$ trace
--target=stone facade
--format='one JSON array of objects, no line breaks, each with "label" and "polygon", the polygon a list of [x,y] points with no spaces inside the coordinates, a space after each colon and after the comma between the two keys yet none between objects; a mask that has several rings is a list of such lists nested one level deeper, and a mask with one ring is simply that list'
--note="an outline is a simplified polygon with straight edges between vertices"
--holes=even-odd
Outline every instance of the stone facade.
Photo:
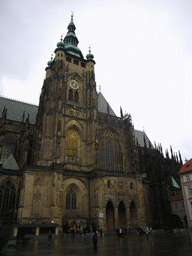
[{"label": "stone facade", "polygon": [[[32,221],[39,224],[53,222],[65,227],[92,225],[95,229],[114,230],[118,228],[133,228],[152,224],[152,217],[149,199],[149,193],[147,185],[143,183],[143,177],[140,169],[141,165],[138,147],[135,143],[135,134],[130,115],[117,117],[101,93],[97,93],[94,68],[95,64],[90,50],[86,60],[77,46],[78,41],[75,34],[75,26],[72,18],[68,28],[68,32],[64,40],[58,43],[55,52],[55,58],[48,62],[45,78],[40,97],[39,106],[33,106],[1,98],[5,105],[0,122],[0,141],[1,173],[0,180],[1,214],[2,218],[9,214],[9,210],[14,210],[14,218],[17,218],[18,223],[26,224]],[[1,206],[6,202],[5,207]],[[8,158],[11,153],[12,158]],[[7,195],[5,192],[7,185]]]}]

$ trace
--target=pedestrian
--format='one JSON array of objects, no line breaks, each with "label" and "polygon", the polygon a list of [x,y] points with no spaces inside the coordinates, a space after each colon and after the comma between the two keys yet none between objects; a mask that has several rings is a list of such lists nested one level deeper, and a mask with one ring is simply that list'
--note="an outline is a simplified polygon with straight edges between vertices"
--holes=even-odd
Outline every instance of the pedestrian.
[{"label": "pedestrian", "polygon": [[150,228],[146,227],[145,232],[148,240],[149,236],[149,229]]},{"label": "pedestrian", "polygon": [[72,233],[74,239],[75,233],[75,232],[74,228],[72,228]]},{"label": "pedestrian", "polygon": [[86,231],[86,227],[83,227],[83,233],[85,237]]},{"label": "pedestrian", "polygon": [[52,235],[51,230],[49,230],[48,237],[48,244],[50,247],[51,243]]},{"label": "pedestrian", "polygon": [[97,249],[98,233],[98,231],[96,231],[93,236],[92,240],[94,244],[94,251],[98,250]]}]

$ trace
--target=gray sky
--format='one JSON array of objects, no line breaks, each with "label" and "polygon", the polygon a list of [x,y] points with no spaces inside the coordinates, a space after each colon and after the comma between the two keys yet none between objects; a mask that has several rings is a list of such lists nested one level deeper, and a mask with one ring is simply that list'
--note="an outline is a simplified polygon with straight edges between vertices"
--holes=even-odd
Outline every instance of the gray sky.
[{"label": "gray sky", "polygon": [[45,68],[62,34],[66,35],[72,10],[74,14],[74,22],[76,26],[76,34],[79,41],[79,46],[85,58],[90,45],[96,64],[95,68],[97,88],[98,92],[100,84],[102,93],[115,112],[119,117],[121,105],[124,114],[130,112],[135,129],[144,130],[152,143],[161,143],[164,151],[172,145],[173,152],[181,151],[183,160],[192,158],[192,115],[191,111],[192,77],[192,0],[141,0],[107,1],[95,0],[89,1],[65,0],[61,1],[39,0],[35,1],[3,0],[0,3],[0,22],[1,34],[0,55],[1,59],[0,66],[0,95],[6,97],[31,103],[38,104],[41,89],[45,75]]}]

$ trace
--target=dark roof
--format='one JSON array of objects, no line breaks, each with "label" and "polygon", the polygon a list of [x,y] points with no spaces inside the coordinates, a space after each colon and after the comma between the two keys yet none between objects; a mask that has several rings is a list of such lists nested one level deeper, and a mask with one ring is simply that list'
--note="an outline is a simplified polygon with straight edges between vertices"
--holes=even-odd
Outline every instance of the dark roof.
[{"label": "dark roof", "polygon": [[24,123],[29,113],[29,120],[30,124],[35,124],[36,120],[37,110],[38,112],[38,106],[27,103],[14,100],[6,98],[0,97],[0,116],[3,111],[4,107],[5,106],[7,110],[7,119],[10,120],[17,121],[21,122],[24,111],[25,111],[25,114]]},{"label": "dark roof", "polygon": [[192,158],[184,164],[178,173],[179,174],[183,173],[192,172]]},{"label": "dark roof", "polygon": [[107,111],[109,105],[109,114],[115,116],[116,116],[115,112],[113,111],[109,104],[104,97],[100,91],[98,94],[98,111],[102,113],[107,114],[108,110]]},{"label": "dark roof", "polygon": [[[2,113],[4,108],[4,105],[7,109],[7,119],[10,120],[17,121],[21,122],[22,120],[23,113],[25,110],[25,117],[24,121],[26,121],[26,119],[29,113],[29,122],[34,125],[36,121],[36,117],[38,110],[38,106],[36,105],[31,104],[14,100],[2,97],[0,97],[0,113]],[[107,109],[109,106],[109,111],[110,115],[115,116],[116,116],[115,112],[113,110],[102,94],[99,91],[98,96],[98,111],[101,113],[107,114]],[[151,143],[147,136],[145,133],[146,132],[135,130],[135,142],[136,146],[138,140],[138,144],[142,147],[144,147],[144,136],[145,138],[147,148],[149,148],[149,143]],[[152,144],[151,144],[151,148],[154,148]]]},{"label": "dark roof", "polygon": [[154,148],[154,146],[152,144],[144,131],[134,130],[135,134],[135,144],[136,146],[138,141],[138,144],[142,147],[144,147],[144,137],[146,142],[146,147],[149,148],[150,148],[150,145],[153,150]]},{"label": "dark roof", "polygon": [[[0,97],[0,113],[2,113],[5,105],[7,112],[7,119],[10,120],[17,121],[21,122],[24,111],[25,111],[25,117],[24,121],[26,121],[26,119],[29,113],[29,120],[30,124],[35,124],[36,120],[36,116],[38,111],[38,106],[36,105],[31,104],[6,98],[2,97]],[[98,95],[98,110],[99,112],[107,114],[107,103],[109,106],[109,113],[114,116],[116,116],[114,112],[104,97],[100,92]]]}]

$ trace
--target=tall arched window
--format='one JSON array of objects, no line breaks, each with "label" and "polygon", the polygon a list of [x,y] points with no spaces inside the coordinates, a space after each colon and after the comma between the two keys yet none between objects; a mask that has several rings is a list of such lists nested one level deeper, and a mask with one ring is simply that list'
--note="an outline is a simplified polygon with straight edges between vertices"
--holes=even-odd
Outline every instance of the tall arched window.
[{"label": "tall arched window", "polygon": [[77,131],[76,131],[72,129],[73,130],[70,130],[67,134],[67,149],[66,151],[67,155],[72,156],[78,156],[78,143],[79,145],[78,135]]},{"label": "tall arched window", "polygon": [[7,180],[0,188],[0,210],[1,217],[9,217],[13,216],[14,212],[17,206],[16,203],[16,192],[15,187],[11,181]]},{"label": "tall arched window", "polygon": [[119,140],[117,136],[111,130],[107,130],[103,132],[101,131],[98,137],[98,141],[100,142],[100,147],[98,152],[97,157],[99,168],[108,170],[117,171],[123,171],[123,163],[122,152]]},{"label": "tall arched window", "polygon": [[0,164],[3,164],[7,159],[10,155],[12,152],[13,156],[15,156],[16,146],[16,140],[12,134],[8,134],[5,138],[3,142],[3,145],[1,157]]},{"label": "tall arched window", "polygon": [[76,209],[76,194],[73,188],[70,188],[67,193],[66,196],[66,209]]}]

